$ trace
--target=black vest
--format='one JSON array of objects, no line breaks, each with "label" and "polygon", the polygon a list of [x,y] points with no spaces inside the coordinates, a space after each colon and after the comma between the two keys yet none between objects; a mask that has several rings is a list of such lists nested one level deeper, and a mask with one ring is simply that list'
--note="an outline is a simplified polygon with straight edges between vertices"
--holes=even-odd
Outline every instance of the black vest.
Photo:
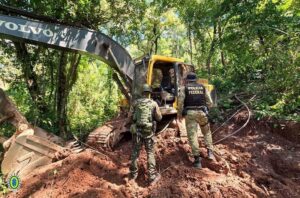
[{"label": "black vest", "polygon": [[185,88],[185,94],[184,107],[193,107],[206,106],[205,88],[202,84],[199,84],[195,82],[196,83],[191,83],[186,85]]}]

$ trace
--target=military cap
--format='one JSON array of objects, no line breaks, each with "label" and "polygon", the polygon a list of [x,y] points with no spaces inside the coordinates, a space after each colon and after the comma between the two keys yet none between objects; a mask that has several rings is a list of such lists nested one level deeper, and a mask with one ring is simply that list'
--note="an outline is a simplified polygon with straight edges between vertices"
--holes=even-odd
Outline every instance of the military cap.
[{"label": "military cap", "polygon": [[197,79],[197,77],[195,73],[193,72],[189,72],[187,75],[186,80],[189,81],[196,81]]}]

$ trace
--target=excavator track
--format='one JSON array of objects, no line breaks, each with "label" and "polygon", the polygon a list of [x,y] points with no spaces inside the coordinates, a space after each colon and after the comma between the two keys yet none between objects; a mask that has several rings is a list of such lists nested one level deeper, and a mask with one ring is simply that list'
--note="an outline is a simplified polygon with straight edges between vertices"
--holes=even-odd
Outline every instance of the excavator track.
[{"label": "excavator track", "polygon": [[130,124],[129,125],[130,120],[129,118],[124,116],[120,116],[107,122],[102,126],[96,129],[90,133],[87,139],[87,144],[98,148],[111,149],[121,140],[124,135],[124,133],[129,132]]},{"label": "excavator track", "polygon": [[[129,132],[130,126],[130,120],[127,116],[123,116],[111,120],[107,122],[102,126],[96,129],[90,133],[87,139],[87,144],[95,148],[99,149],[107,149],[112,150],[120,141],[124,136],[126,132]],[[159,133],[163,131],[168,127],[170,123],[174,121],[174,117],[171,116],[167,116],[158,124],[156,129],[156,133]]]}]

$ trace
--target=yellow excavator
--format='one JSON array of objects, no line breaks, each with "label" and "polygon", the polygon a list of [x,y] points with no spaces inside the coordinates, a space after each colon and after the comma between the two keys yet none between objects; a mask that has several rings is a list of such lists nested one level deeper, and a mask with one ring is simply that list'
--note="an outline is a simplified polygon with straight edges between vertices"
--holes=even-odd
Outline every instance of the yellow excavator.
[{"label": "yellow excavator", "polygon": [[[130,121],[129,111],[131,102],[141,96],[142,90],[142,85],[146,83],[152,86],[153,92],[151,96],[159,105],[163,115],[163,121],[159,123],[157,131],[160,131],[167,127],[173,120],[179,125],[179,131],[184,131],[184,126],[176,121],[177,109],[177,97],[187,72],[194,71],[194,66],[186,63],[180,59],[156,55],[146,56],[133,60],[126,49],[110,38],[102,33],[87,29],[63,25],[58,22],[48,22],[37,20],[36,15],[30,13],[6,6],[0,5],[0,37],[6,39],[39,45],[91,55],[101,60],[114,69],[115,73],[113,77],[126,99],[120,106],[121,110],[119,116],[101,126],[90,133],[87,140],[87,144],[99,147],[112,148],[121,140],[124,135],[129,132]],[[71,153],[82,151],[76,142],[65,142],[60,138],[28,123],[6,95],[3,90],[0,90],[0,122],[7,121],[15,126],[17,133],[3,144],[6,151],[1,166],[2,173],[7,176],[13,174],[17,174],[22,177],[28,174],[36,168],[50,163],[67,156]],[[204,84],[214,100],[216,100],[215,90],[213,86],[209,84],[207,80],[203,79],[199,81]]]},{"label": "yellow excavator", "polygon": [[[146,56],[135,60],[135,64],[132,85],[132,89],[131,93],[133,100],[141,97],[143,84],[146,83],[152,87],[152,91],[151,98],[158,103],[163,116],[162,122],[158,123],[157,132],[161,131],[168,126],[171,122],[175,122],[177,126],[181,136],[186,136],[185,124],[180,122],[176,119],[177,115],[177,99],[180,87],[184,85],[184,80],[188,72],[195,71],[194,66],[183,62],[182,59],[157,55],[150,56]],[[130,108],[128,100],[124,100],[122,105],[124,110],[114,119],[109,121],[89,134],[87,141],[87,143],[95,147],[110,148],[110,149],[117,145],[125,133],[129,132],[131,122],[128,109]],[[198,81],[204,85],[210,94],[214,102],[216,101],[216,92],[213,85],[209,84],[207,79],[199,79]]]}]

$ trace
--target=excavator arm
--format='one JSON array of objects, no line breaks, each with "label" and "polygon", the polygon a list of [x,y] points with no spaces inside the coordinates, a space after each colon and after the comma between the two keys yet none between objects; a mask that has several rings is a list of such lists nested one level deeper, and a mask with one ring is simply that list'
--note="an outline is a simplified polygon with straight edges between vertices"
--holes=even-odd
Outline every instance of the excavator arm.
[{"label": "excavator arm", "polygon": [[35,21],[30,19],[0,14],[0,37],[2,38],[40,45],[44,45],[48,47],[61,49],[71,51],[76,51],[80,53],[87,54],[94,56],[113,68],[122,78],[126,85],[130,90],[133,77],[134,69],[134,64],[132,59],[128,52],[122,46],[112,39],[101,32],[97,32],[92,30],[58,24],[54,24],[40,21]]},{"label": "excavator arm", "polygon": [[[28,12],[5,6],[0,5],[0,38],[6,39],[39,45],[43,45],[52,48],[70,51],[74,51],[92,56],[99,59],[104,62],[115,70],[114,78],[127,99],[131,100],[130,92],[132,89],[132,84],[135,66],[131,57],[126,49],[109,37],[99,32],[88,29],[70,26],[52,21],[52,23],[32,19],[33,14]],[[76,147],[76,143],[65,144],[62,139],[39,128],[30,125],[25,118],[20,113],[16,114],[16,108],[6,95],[0,88],[0,108],[0,122],[7,121],[11,123],[16,127],[17,131],[12,137],[3,144],[6,151],[1,167],[2,173],[6,175],[17,173],[21,176],[25,176],[36,168],[50,163],[54,160],[66,156],[72,152],[77,152],[81,149]],[[111,131],[101,131],[100,135],[104,137],[103,142],[106,145],[110,144],[111,140],[120,139],[115,136],[121,137],[119,133],[111,133]],[[16,14],[23,17],[10,16],[9,14]],[[9,109],[13,109],[15,113],[11,115]],[[26,127],[19,127],[24,125],[20,120],[24,121]],[[40,19],[47,19],[40,15]]]}]

